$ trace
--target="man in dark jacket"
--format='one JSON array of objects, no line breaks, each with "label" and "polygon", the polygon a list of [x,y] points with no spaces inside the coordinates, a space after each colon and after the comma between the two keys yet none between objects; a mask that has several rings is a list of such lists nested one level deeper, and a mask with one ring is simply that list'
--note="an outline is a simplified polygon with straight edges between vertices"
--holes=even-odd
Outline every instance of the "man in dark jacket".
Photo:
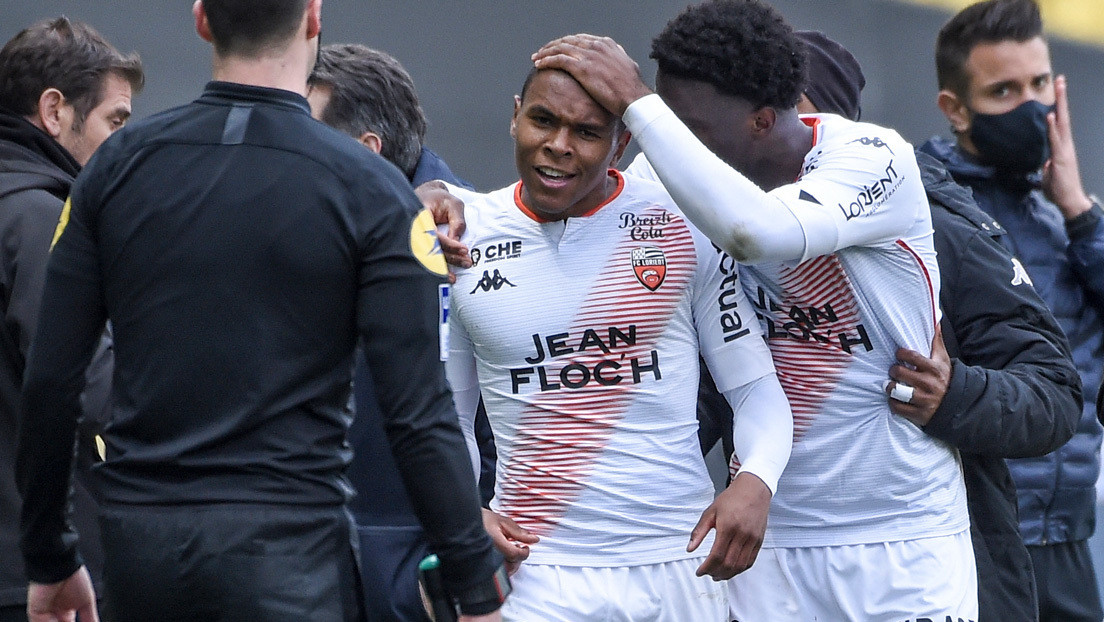
[{"label": "man in dark jacket", "polygon": [[[358,351],[354,382],[356,416],[349,430],[349,441],[355,453],[347,474],[357,493],[350,502],[360,538],[362,587],[369,622],[429,622],[418,592],[418,563],[428,554],[427,539],[408,498],[388,446],[370,372],[362,352]],[[308,97],[314,117],[349,135],[397,166],[414,186],[435,179],[467,187],[438,155],[423,145],[427,126],[412,79],[396,58],[380,51],[354,44],[325,45],[310,78]],[[476,419],[482,463],[480,487],[484,502],[493,491],[495,451],[489,423],[484,412]],[[442,330],[447,330],[448,287],[443,276],[439,284]],[[448,351],[442,342],[442,357]]]},{"label": "man in dark jacket", "polygon": [[1006,233],[1000,240],[1018,259],[1068,338],[1085,393],[1085,402],[1074,437],[1058,450],[1041,457],[1010,461],[1010,467],[1018,492],[1020,528],[1032,556],[1039,593],[1040,619],[1064,621],[1101,620],[1102,609],[1087,541],[1095,529],[1095,485],[1099,475],[1102,428],[1093,409],[1104,366],[1104,214],[1082,186],[1071,129],[1065,77],[1053,75],[1038,8],[1032,0],[989,0],[965,8],[941,29],[936,45],[939,105],[955,133],[953,141],[937,136],[920,148],[942,162],[956,181],[970,188],[980,208],[999,223]]},{"label": "man in dark jacket", "polygon": [[[0,339],[0,499],[0,622],[27,619],[26,600],[27,582],[17,544],[20,501],[14,478],[15,442],[20,414],[21,386],[27,352],[35,330],[51,240],[74,178],[100,143],[129,117],[131,95],[142,87],[143,74],[138,57],[122,55],[86,24],[61,18],[39,22],[20,32],[0,50],[0,240],[0,308],[4,322]],[[101,556],[88,468],[96,458],[95,433],[107,410],[111,363],[110,341],[104,340],[89,371],[89,381],[84,398],[85,420],[79,435],[79,466],[73,488],[77,526],[87,536],[80,544],[94,579],[99,577]]]},{"label": "man in dark jacket", "polygon": [[1006,233],[997,222],[976,207],[968,190],[956,184],[939,163],[918,152],[918,161],[931,204],[935,242],[941,268],[942,335],[947,349],[935,348],[930,359],[915,352],[902,353],[901,360],[917,367],[916,373],[898,365],[890,375],[916,387],[909,413],[902,404],[894,410],[923,426],[925,431],[961,450],[971,517],[971,531],[979,577],[979,621],[1032,620],[1038,615],[1031,560],[1018,530],[1015,488],[1004,458],[1035,457],[1057,449],[1073,435],[1081,406],[1080,384],[1064,335],[1018,263],[999,242]]}]

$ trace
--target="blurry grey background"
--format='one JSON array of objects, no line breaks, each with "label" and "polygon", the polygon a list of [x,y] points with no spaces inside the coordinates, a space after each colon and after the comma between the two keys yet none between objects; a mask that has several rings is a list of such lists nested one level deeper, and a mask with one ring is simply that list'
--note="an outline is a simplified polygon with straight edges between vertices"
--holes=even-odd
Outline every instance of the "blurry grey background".
[{"label": "blurry grey background", "polygon": [[[547,41],[560,35],[583,31],[615,37],[639,63],[649,83],[654,75],[654,64],[648,57],[651,38],[688,2],[681,0],[434,1],[388,0],[324,0],[322,42],[360,42],[394,54],[413,76],[430,124],[428,144],[446,158],[454,170],[484,191],[503,186],[516,178],[508,129],[512,100],[529,68],[529,55]],[[936,31],[950,14],[941,10],[884,0],[776,0],[772,2],[796,28],[821,29],[848,47],[862,64],[867,78],[863,110],[863,119],[889,125],[916,144],[948,128],[934,103],[936,91],[932,53]],[[0,37],[4,42],[33,20],[60,14],[90,22],[121,50],[140,52],[147,68],[147,88],[134,104],[136,118],[194,99],[210,75],[210,47],[194,33],[189,0],[0,0]],[[1069,76],[1074,123],[1085,182],[1090,191],[1104,192],[1104,116],[1096,113],[1104,108],[1104,53],[1102,49],[1052,38],[1053,67]]]},{"label": "blurry grey background", "polygon": [[[445,157],[455,172],[483,190],[498,188],[516,180],[508,124],[513,100],[529,67],[529,55],[548,40],[579,31],[612,36],[640,63],[643,75],[651,83],[655,69],[648,56],[651,38],[689,2],[681,0],[522,0],[510,1],[324,0],[322,43],[359,42],[389,52],[404,64],[413,77],[430,124],[428,145]],[[915,145],[938,133],[948,133],[947,124],[935,105],[936,86],[933,58],[934,36],[950,12],[886,0],[769,0],[797,28],[822,30],[852,51],[864,68],[867,82],[863,100],[863,119],[895,128]],[[91,23],[121,50],[140,52],[147,71],[147,88],[134,102],[135,119],[192,100],[210,77],[210,47],[195,35],[189,0],[0,0],[0,40],[6,41],[34,20],[62,14]],[[1091,192],[1104,192],[1104,49],[1051,37],[1053,69],[1068,76],[1074,128],[1085,187]],[[1094,541],[1099,580],[1104,581],[1104,528],[1102,524]],[[724,466],[714,462],[719,477],[723,479]],[[1099,14],[1084,18],[1100,25]]]}]

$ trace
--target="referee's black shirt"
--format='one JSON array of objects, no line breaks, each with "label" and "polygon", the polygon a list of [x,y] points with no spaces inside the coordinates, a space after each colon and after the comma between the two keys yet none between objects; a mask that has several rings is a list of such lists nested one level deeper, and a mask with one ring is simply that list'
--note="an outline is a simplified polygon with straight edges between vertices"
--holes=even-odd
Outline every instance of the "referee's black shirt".
[{"label": "referee's black shirt", "polygon": [[312,119],[305,98],[287,91],[212,81],[198,100],[124,128],[102,146],[72,188],[71,208],[49,264],[40,323],[28,360],[17,476],[25,498],[22,543],[31,580],[51,582],[68,576],[79,563],[64,516],[82,376],[106,317],[111,319],[115,336],[114,417],[105,434],[107,457],[101,468],[106,502],[132,504],[201,504],[235,502],[323,505],[343,504],[351,492],[343,472],[351,456],[344,437],[351,418],[347,409],[355,339],[361,334],[389,435],[418,513],[456,584],[487,577],[499,561],[482,529],[472,472],[438,357],[437,280],[412,256],[411,235],[433,235],[410,226],[420,206],[401,172],[356,142]]}]

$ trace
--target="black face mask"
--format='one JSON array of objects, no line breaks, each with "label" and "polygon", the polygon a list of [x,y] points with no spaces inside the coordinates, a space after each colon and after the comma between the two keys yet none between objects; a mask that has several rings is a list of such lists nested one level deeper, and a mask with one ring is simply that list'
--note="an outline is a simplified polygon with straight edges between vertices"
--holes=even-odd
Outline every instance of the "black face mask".
[{"label": "black face mask", "polygon": [[1040,168],[1050,156],[1050,148],[1048,136],[1047,114],[1054,110],[1055,106],[1047,106],[1035,100],[1030,100],[1005,113],[994,115],[974,113],[969,135],[983,162],[998,169],[1018,173],[1030,173]]}]

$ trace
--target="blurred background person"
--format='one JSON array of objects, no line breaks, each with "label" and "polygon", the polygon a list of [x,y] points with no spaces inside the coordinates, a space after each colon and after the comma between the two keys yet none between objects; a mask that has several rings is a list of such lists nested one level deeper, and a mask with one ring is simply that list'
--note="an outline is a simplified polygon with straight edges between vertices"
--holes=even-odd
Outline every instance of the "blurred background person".
[{"label": "blurred background person", "polygon": [[[15,479],[15,453],[22,395],[22,382],[29,346],[36,329],[50,246],[72,182],[100,144],[130,118],[132,96],[142,89],[144,78],[139,57],[120,53],[88,24],[61,17],[40,21],[20,32],[0,50],[0,240],[0,306],[4,328],[0,332],[0,479],[0,599],[0,622],[26,621],[27,580],[18,547],[20,502]],[[110,410],[111,339],[104,336],[89,368],[77,445],[77,464],[72,491],[77,528],[84,534],[79,548],[94,580],[99,583],[102,561],[90,465],[99,460],[95,439]]]},{"label": "blurred background person", "polygon": [[1031,0],[990,0],[968,6],[946,23],[939,33],[935,53],[939,90],[937,102],[955,134],[953,138],[934,137],[920,148],[943,163],[957,182],[969,187],[979,206],[1002,226],[1001,242],[1021,261],[1024,272],[1052,311],[1069,341],[1085,394],[1084,405],[1074,438],[1046,456],[1009,461],[1018,496],[1020,529],[1032,558],[1038,592],[1041,621],[1099,621],[1103,614],[1088,542],[1096,522],[1096,483],[1099,477],[1102,428],[1094,408],[1104,366],[1104,220],[1100,205],[1083,188],[1073,137],[1065,76],[1054,76],[1038,6]]}]

